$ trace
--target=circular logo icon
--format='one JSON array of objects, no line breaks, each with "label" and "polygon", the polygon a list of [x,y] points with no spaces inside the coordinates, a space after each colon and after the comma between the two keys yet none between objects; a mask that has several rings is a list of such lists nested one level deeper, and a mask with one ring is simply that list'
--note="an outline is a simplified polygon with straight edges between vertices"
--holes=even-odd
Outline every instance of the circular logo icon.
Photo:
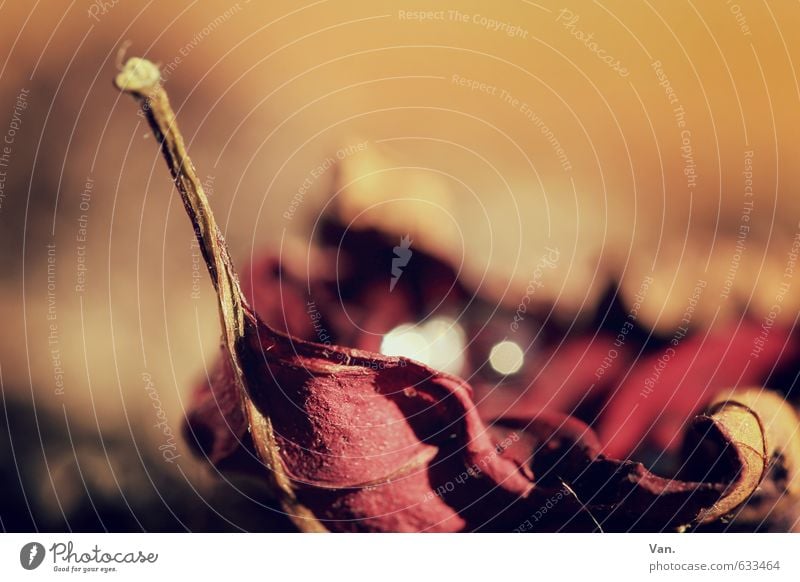
[{"label": "circular logo icon", "polygon": [[45,557],[45,549],[43,545],[37,542],[30,542],[23,546],[20,552],[20,562],[23,568],[27,570],[33,570],[40,566]]}]

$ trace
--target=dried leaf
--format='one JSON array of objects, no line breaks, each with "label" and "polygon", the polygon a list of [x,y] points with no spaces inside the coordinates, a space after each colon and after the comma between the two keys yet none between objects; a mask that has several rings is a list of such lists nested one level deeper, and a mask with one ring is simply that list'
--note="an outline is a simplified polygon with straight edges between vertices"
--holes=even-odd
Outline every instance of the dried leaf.
[{"label": "dried leaf", "polygon": [[[115,81],[118,87],[139,99],[160,144],[193,225],[219,299],[225,357],[218,389],[200,399],[203,406],[192,419],[196,429],[217,438],[209,445],[212,458],[222,460],[244,433],[246,419],[253,444],[265,468],[264,474],[273,493],[302,530],[317,531],[354,522],[365,529],[404,531],[422,526],[445,531],[464,527],[464,515],[474,514],[477,500],[489,495],[512,500],[527,495],[533,485],[528,476],[513,463],[499,455],[471,400],[471,388],[461,380],[406,359],[306,341],[273,330],[259,318],[244,298],[223,239],[176,126],[176,120],[154,64],[142,59],[130,59]],[[480,474],[444,504],[432,492],[443,478],[458,475],[457,467],[478,467]],[[213,400],[225,404],[225,410],[214,411],[209,404]],[[449,481],[445,482],[444,493],[451,493]],[[224,435],[223,425],[230,426],[230,435]]]},{"label": "dried leaf", "polygon": [[772,392],[759,388],[751,388],[732,391],[717,398],[706,413],[695,420],[684,447],[688,454],[688,466],[696,472],[702,459],[713,460],[706,477],[729,483],[724,495],[716,504],[701,516],[701,521],[708,522],[728,514],[748,499],[762,483],[772,465],[779,469],[773,473],[782,475],[781,490],[794,496],[798,491],[797,467],[800,460],[800,421],[795,411],[784,399]]},{"label": "dried leaf", "polygon": [[[157,137],[196,231],[218,297],[223,336],[223,359],[213,378],[198,390],[188,417],[189,432],[212,462],[221,466],[251,455],[246,468],[257,471],[299,528],[308,531],[501,531],[519,528],[519,522],[547,507],[542,529],[677,530],[724,517],[750,499],[765,481],[781,495],[797,494],[798,417],[779,396],[754,390],[730,393],[694,422],[686,445],[690,455],[687,467],[698,476],[681,480],[657,476],[640,463],[608,457],[608,451],[628,449],[664,404],[676,399],[678,414],[689,415],[709,390],[759,377],[790,353],[783,349],[789,334],[773,330],[772,345],[761,352],[763,364],[748,366],[741,356],[753,343],[752,333],[738,333],[733,337],[689,338],[674,351],[674,360],[660,380],[673,391],[687,385],[693,390],[662,395],[639,407],[635,422],[624,419],[623,433],[604,447],[589,426],[569,415],[535,409],[542,395],[484,407],[504,415],[487,426],[473,403],[472,389],[464,380],[411,360],[338,345],[372,346],[369,335],[353,331],[339,301],[355,306],[359,321],[371,324],[379,335],[406,318],[427,314],[432,305],[458,309],[474,300],[444,263],[421,253],[389,298],[372,264],[380,258],[380,245],[357,245],[374,255],[366,261],[352,253],[351,276],[335,279],[338,297],[317,286],[312,319],[300,300],[302,287],[287,268],[286,295],[282,280],[283,263],[267,260],[248,285],[262,318],[244,297],[225,245],[186,151],[155,66],[133,58],[116,80],[119,87],[139,98]],[[578,338],[565,352],[547,352],[546,377],[527,388],[565,391],[555,399],[560,408],[583,400],[581,389],[602,364],[604,349]],[[603,430],[620,422],[637,384],[625,381]],[[309,321],[329,324],[332,340],[321,340],[319,327]],[[603,391],[611,388],[619,370],[615,368],[603,382]],[[491,400],[494,391],[482,382],[482,399]],[[529,317],[525,331],[530,338],[536,323]],[[535,368],[531,363],[520,376],[523,382]],[[470,357],[473,366],[480,367],[481,357]]]},{"label": "dried leaf", "polygon": [[624,457],[630,454],[649,436],[659,449],[676,448],[680,442],[677,438],[685,421],[711,401],[719,391],[738,385],[743,386],[761,383],[778,366],[797,357],[798,353],[797,341],[791,337],[790,330],[783,328],[773,328],[758,357],[750,356],[763,331],[760,324],[746,320],[736,327],[687,337],[674,346],[669,345],[643,360],[635,366],[612,396],[608,409],[601,418],[598,431],[605,446],[604,452],[613,457]]}]

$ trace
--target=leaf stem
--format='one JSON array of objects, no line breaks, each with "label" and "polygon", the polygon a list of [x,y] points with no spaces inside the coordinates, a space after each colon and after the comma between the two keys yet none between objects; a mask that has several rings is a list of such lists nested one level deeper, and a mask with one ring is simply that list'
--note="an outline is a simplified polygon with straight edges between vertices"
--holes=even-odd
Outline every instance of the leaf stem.
[{"label": "leaf stem", "polygon": [[187,151],[166,92],[160,81],[160,72],[156,65],[145,59],[131,57],[114,80],[117,88],[134,96],[139,102],[155,134],[193,226],[202,253],[218,295],[220,312],[226,344],[232,349],[236,341],[244,335],[244,299],[222,235],[218,227],[199,178]]},{"label": "leaf stem", "polygon": [[249,396],[247,378],[243,371],[239,350],[245,349],[247,331],[267,329],[258,319],[244,298],[227,247],[177,125],[176,117],[162,84],[158,67],[146,59],[135,57],[129,59],[115,79],[115,87],[137,99],[153,130],[192,224],[217,295],[224,347],[229,357],[242,402],[247,414],[251,435],[260,457],[267,466],[271,489],[278,497],[284,509],[302,531],[327,531],[313,514],[297,500],[292,482],[285,470],[269,416],[258,409]]}]

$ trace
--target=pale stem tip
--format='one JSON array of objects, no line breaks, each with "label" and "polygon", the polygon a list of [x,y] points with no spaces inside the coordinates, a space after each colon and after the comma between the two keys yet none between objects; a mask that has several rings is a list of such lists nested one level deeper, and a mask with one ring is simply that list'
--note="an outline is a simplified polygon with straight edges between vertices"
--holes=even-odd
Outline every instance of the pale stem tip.
[{"label": "pale stem tip", "polygon": [[137,57],[133,57],[128,59],[121,71],[115,78],[115,85],[119,90],[134,93],[146,93],[158,86],[160,79],[160,72],[158,66],[146,59]]}]

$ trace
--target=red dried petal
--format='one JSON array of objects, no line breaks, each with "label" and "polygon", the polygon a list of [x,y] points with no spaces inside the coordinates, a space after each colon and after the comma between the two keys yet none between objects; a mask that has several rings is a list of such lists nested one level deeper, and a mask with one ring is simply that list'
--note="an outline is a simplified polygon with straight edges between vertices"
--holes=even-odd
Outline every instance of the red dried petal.
[{"label": "red dried petal", "polygon": [[637,364],[616,392],[611,396],[607,409],[601,418],[598,429],[601,439],[605,444],[604,452],[611,457],[627,457],[648,438],[653,439],[656,448],[673,450],[678,447],[682,427],[693,413],[703,408],[720,390],[733,387],[761,384],[772,371],[783,362],[796,358],[798,354],[797,341],[792,338],[789,330],[775,327],[771,331],[758,357],[750,357],[756,343],[762,336],[763,330],[761,325],[745,320],[737,329],[720,331],[688,337],[676,347],[669,347]]}]

